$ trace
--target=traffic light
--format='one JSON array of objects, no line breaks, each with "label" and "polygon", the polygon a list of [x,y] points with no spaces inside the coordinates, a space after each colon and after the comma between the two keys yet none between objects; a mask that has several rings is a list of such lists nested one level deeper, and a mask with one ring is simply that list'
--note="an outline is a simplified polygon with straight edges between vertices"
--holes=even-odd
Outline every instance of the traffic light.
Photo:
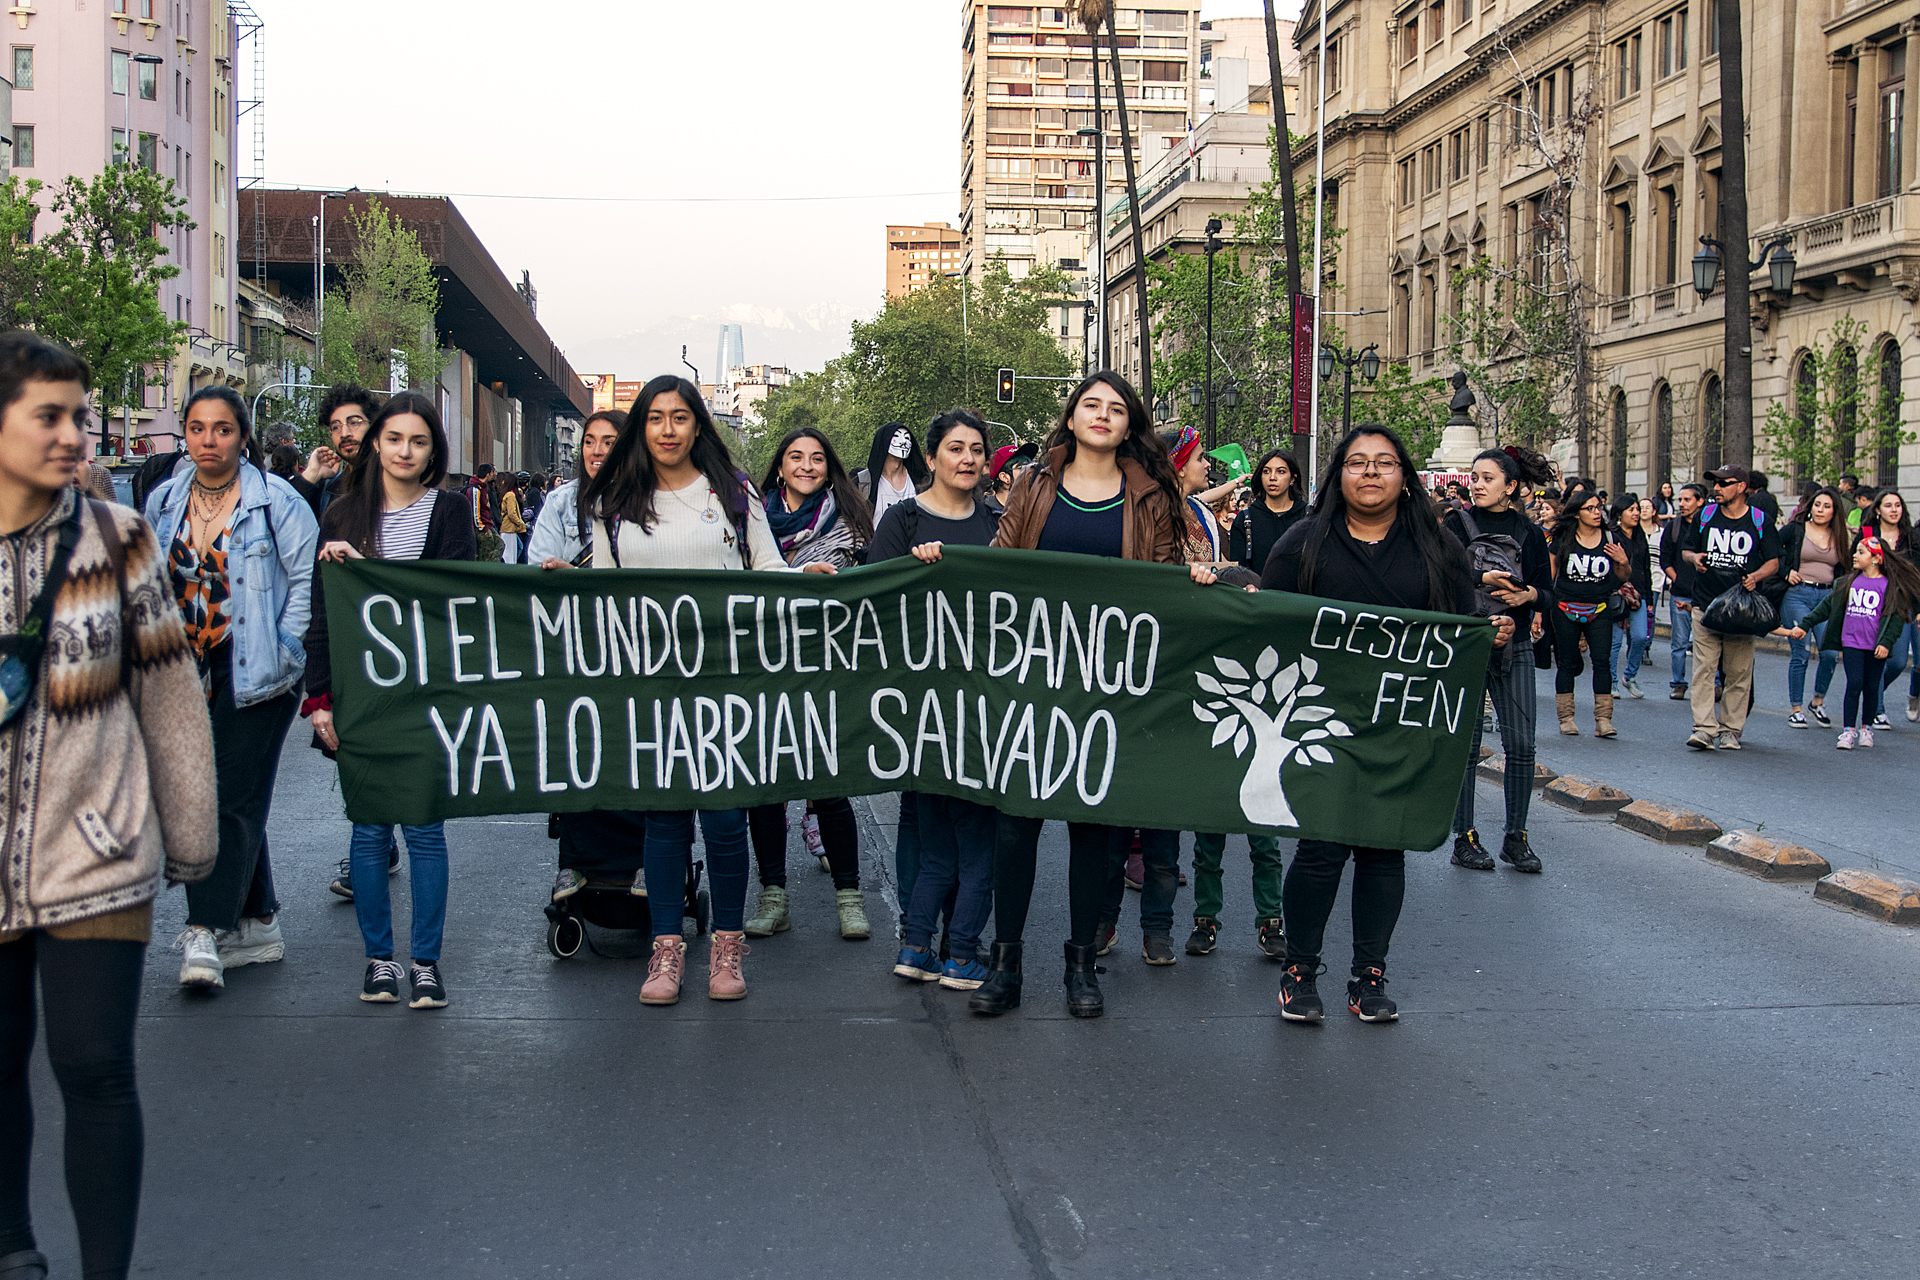
[{"label": "traffic light", "polygon": [[1003,403],[1012,403],[1015,398],[1015,384],[1016,378],[1015,371],[1010,368],[999,368],[998,373],[998,402]]}]

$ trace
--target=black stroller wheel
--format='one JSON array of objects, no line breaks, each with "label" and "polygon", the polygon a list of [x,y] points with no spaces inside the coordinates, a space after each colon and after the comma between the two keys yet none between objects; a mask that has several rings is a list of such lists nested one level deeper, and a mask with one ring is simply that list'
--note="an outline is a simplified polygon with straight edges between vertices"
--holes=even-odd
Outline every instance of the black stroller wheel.
[{"label": "black stroller wheel", "polygon": [[695,894],[692,904],[692,912],[696,927],[696,936],[703,936],[708,933],[710,922],[710,903],[708,891],[703,888]]},{"label": "black stroller wheel", "polygon": [[584,923],[570,913],[550,921],[547,933],[547,944],[551,953],[558,959],[569,959],[578,953],[585,939]]}]

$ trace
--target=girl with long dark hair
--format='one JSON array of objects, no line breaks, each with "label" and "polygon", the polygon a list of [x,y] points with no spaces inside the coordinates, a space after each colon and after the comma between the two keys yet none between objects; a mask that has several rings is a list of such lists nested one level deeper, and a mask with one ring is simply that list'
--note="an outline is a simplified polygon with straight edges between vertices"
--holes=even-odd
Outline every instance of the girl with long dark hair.
[{"label": "girl with long dark hair", "polygon": [[1292,451],[1275,448],[1262,455],[1252,472],[1257,489],[1256,497],[1235,522],[1229,537],[1229,558],[1258,574],[1262,572],[1271,549],[1285,532],[1306,515],[1304,475]]},{"label": "girl with long dark hair", "polygon": [[[1519,505],[1533,487],[1553,479],[1552,465],[1538,453],[1517,447],[1482,451],[1473,461],[1469,484],[1470,508],[1447,514],[1444,527],[1470,549],[1477,538],[1507,539],[1500,549],[1518,560],[1518,573],[1490,568],[1479,573],[1477,604],[1514,620],[1516,636],[1527,637],[1540,610],[1551,606],[1546,592],[1552,576],[1546,536]],[[1504,754],[1505,831],[1500,856],[1518,871],[1537,873],[1543,868],[1528,839],[1528,815],[1535,782],[1536,696],[1534,668],[1519,644],[1496,647],[1489,659],[1485,688],[1494,705]],[[1495,858],[1482,844],[1475,824],[1476,770],[1468,769],[1455,812],[1452,864],[1475,870],[1496,870]],[[1473,744],[1468,759],[1478,761],[1484,725],[1480,717],[1471,717]]]},{"label": "girl with long dark hair", "polygon": [[206,691],[212,726],[220,812],[220,850],[212,876],[188,889],[188,921],[180,941],[183,986],[221,988],[226,969],[282,960],[285,952],[265,833],[281,750],[299,701],[296,689],[304,674],[318,525],[306,500],[282,477],[267,474],[248,460],[254,434],[245,401],[231,388],[214,384],[192,393],[183,411],[186,448],[195,468],[158,486],[147,498],[146,515],[167,555],[170,585]]},{"label": "girl with long dark hair", "polygon": [[582,424],[580,442],[580,477],[557,484],[543,496],[528,544],[527,562],[548,569],[567,567],[581,558],[585,549],[580,535],[578,489],[597,474],[629,418],[624,410],[608,409],[593,412]]},{"label": "girl with long dark hair", "polygon": [[[462,495],[436,488],[447,476],[450,447],[432,399],[408,390],[391,396],[376,414],[350,464],[350,480],[344,493],[327,506],[321,519],[319,560],[341,562],[352,559],[472,561],[476,554],[476,526],[472,508]],[[410,1008],[443,1008],[449,1001],[439,965],[448,889],[448,860],[443,822],[401,826],[409,868],[412,914],[409,942],[411,965],[406,971],[395,959],[388,874],[395,839],[392,824],[354,822],[348,858],[352,897],[368,963],[359,999],[372,1003],[399,1002],[401,978],[408,977]],[[330,754],[340,747],[334,726],[329,637],[324,602],[324,574],[313,576],[313,619],[307,646],[307,701],[303,706],[322,748]]]},{"label": "girl with long dark hair", "polygon": [[[1385,427],[1361,424],[1335,445],[1310,518],[1286,533],[1270,558],[1260,588],[1385,607],[1465,614],[1473,612],[1474,589],[1468,559],[1459,541],[1442,530],[1434,501],[1420,485],[1412,457],[1397,435]],[[1397,1021],[1397,1007],[1384,993],[1386,957],[1405,894],[1405,851],[1367,848],[1302,838],[1282,888],[1288,945],[1278,1004],[1283,1020],[1321,1022],[1325,1008],[1317,990],[1325,926],[1334,905],[1347,860],[1355,862],[1352,894],[1353,954],[1347,991],[1349,1009],[1364,1022]],[[1515,632],[1512,618],[1493,617],[1497,646],[1504,646]]]},{"label": "girl with long dark hair", "polygon": [[[1072,553],[1180,564],[1185,533],[1179,483],[1136,391],[1119,374],[1102,370],[1081,381],[1069,396],[1040,461],[1016,481],[992,546]],[[994,877],[996,938],[990,976],[969,1002],[976,1013],[999,1014],[1019,1005],[1021,984],[1021,941],[1034,882],[1041,821],[1001,813],[997,825]],[[1068,1012],[1075,1017],[1100,1017],[1104,1007],[1095,964],[1096,935],[1110,877],[1124,866],[1126,844],[1113,841],[1108,826],[1070,821],[1069,891],[1072,934],[1065,947]],[[1193,581],[1210,584],[1215,576],[1202,566],[1192,565]]]},{"label": "girl with long dark hair", "polygon": [[[762,483],[766,517],[788,565],[825,564],[840,569],[854,566],[873,533],[867,502],[847,473],[828,439],[814,427],[791,429],[777,446]],[[847,797],[807,802],[802,824],[803,844],[832,873],[840,934],[846,940],[866,940],[872,935],[860,882],[857,820]],[[780,801],[747,810],[761,887],[758,902],[743,926],[748,937],[765,937],[791,928],[786,869],[788,805]]]},{"label": "girl with long dark hair", "polygon": [[[595,567],[782,571],[787,569],[757,493],[735,463],[695,387],[683,377],[665,374],[648,381],[634,401],[626,425],[599,471],[579,492],[580,524]],[[655,810],[644,814],[643,872],[653,929],[653,949],[639,1000],[645,1005],[671,1005],[679,999],[687,949],[680,933],[696,810]],[[709,997],[720,1000],[740,999],[746,995],[744,909],[748,877],[748,827],[744,809],[698,810],[711,882],[713,921],[709,958]],[[816,562],[803,567],[806,572],[836,572],[830,563]]]},{"label": "girl with long dark hair", "polygon": [[1577,482],[1563,500],[1551,544],[1555,609],[1551,617],[1555,641],[1555,682],[1557,715],[1561,733],[1576,737],[1575,682],[1582,663],[1581,640],[1586,640],[1586,661],[1591,664],[1596,737],[1617,737],[1612,721],[1611,630],[1620,613],[1619,586],[1627,580],[1629,562],[1626,550],[1606,532],[1604,508],[1597,489]]},{"label": "girl with long dark hair", "polygon": [[[1781,623],[1790,633],[1826,597],[1843,569],[1849,541],[1845,524],[1846,498],[1835,489],[1822,486],[1810,490],[1781,532],[1782,547],[1781,566],[1788,584],[1781,607]],[[1819,655],[1812,707],[1822,707],[1839,658],[1838,649],[1824,646],[1824,624],[1815,624],[1809,645],[1807,636],[1790,638],[1791,652],[1788,670],[1789,727],[1808,728],[1808,715],[1802,708],[1810,649]]]},{"label": "girl with long dark hair", "polygon": [[1643,518],[1644,504],[1633,494],[1626,494],[1612,503],[1609,509],[1609,525],[1614,538],[1628,554],[1627,577],[1639,596],[1639,605],[1626,609],[1615,621],[1610,648],[1610,665],[1615,675],[1615,693],[1623,692],[1635,700],[1645,696],[1635,680],[1652,640],[1653,582],[1652,549]]},{"label": "girl with long dark hair", "polygon": [[1808,624],[1827,626],[1821,647],[1838,651],[1848,679],[1843,701],[1843,728],[1836,745],[1839,750],[1874,746],[1873,728],[1862,723],[1878,683],[1878,667],[1887,659],[1894,638],[1920,605],[1920,571],[1905,557],[1893,552],[1871,531],[1855,542],[1852,572],[1837,580],[1831,592],[1787,633],[1795,641],[1806,638]]}]

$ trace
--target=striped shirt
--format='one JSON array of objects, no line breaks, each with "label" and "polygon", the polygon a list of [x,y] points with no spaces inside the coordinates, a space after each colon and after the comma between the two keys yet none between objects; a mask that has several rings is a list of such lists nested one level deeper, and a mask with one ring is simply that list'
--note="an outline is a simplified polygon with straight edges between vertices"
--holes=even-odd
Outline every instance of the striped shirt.
[{"label": "striped shirt", "polygon": [[383,511],[379,536],[379,557],[385,560],[418,560],[423,552],[438,494],[437,490],[430,489],[405,508]]}]

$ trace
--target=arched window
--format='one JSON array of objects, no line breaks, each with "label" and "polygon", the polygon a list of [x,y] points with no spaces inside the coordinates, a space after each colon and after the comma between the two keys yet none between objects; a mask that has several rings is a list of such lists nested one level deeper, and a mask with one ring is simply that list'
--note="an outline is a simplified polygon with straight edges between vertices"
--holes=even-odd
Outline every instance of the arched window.
[{"label": "arched window", "polygon": [[1724,390],[1719,376],[1711,373],[1706,379],[1702,399],[1702,440],[1701,473],[1719,468],[1723,462],[1724,444]]},{"label": "arched window", "polygon": [[1879,357],[1880,390],[1878,419],[1874,426],[1875,481],[1878,486],[1897,486],[1899,437],[1904,427],[1901,356],[1898,344],[1889,338],[1881,347]]},{"label": "arched window", "polygon": [[1814,447],[1818,407],[1818,374],[1812,354],[1802,351],[1797,358],[1794,377],[1793,430],[1788,445],[1787,456],[1779,461],[1790,485],[1788,491],[1796,491],[1807,470],[1806,464]]},{"label": "arched window", "polygon": [[1670,478],[1674,418],[1672,385],[1664,382],[1657,387],[1654,403],[1655,408],[1650,446],[1650,461],[1646,490],[1649,494],[1657,492],[1660,483]]},{"label": "arched window", "polygon": [[1625,492],[1627,464],[1630,448],[1630,435],[1626,392],[1616,391],[1612,407],[1612,446],[1610,452],[1609,479],[1609,491],[1616,497]]},{"label": "arched window", "polygon": [[1858,359],[1856,351],[1850,347],[1842,347],[1836,353],[1837,361],[1834,394],[1839,471],[1853,472],[1858,449],[1858,435],[1860,428],[1859,404],[1860,400]]}]

